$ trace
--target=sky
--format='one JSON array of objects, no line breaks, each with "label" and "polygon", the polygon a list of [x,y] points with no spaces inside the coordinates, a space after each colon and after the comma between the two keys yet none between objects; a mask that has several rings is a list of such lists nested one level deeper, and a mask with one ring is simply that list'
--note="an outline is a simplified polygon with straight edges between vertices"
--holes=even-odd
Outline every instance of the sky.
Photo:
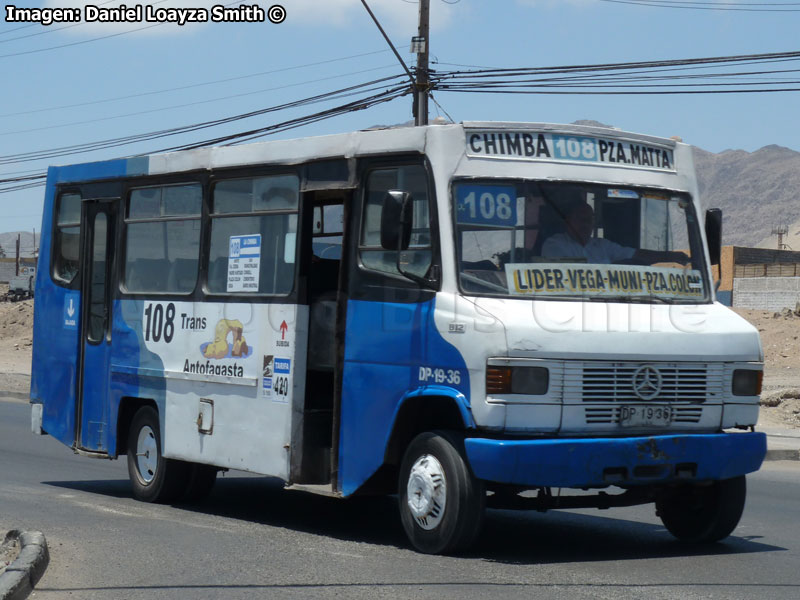
[{"label": "sky", "polygon": [[[277,123],[342,103],[336,100],[269,113],[211,129],[97,151],[12,163],[10,156],[172,128],[254,111],[388,76],[404,72],[359,0],[277,0],[285,10],[283,22],[199,23],[65,23],[45,25],[0,20],[0,179],[43,172],[49,164],[71,164],[140,154]],[[440,72],[478,67],[546,67],[786,52],[799,50],[800,2],[746,0],[698,0],[694,2],[611,0],[431,0],[431,68]],[[445,116],[456,121],[484,120],[568,123],[587,118],[623,129],[665,137],[680,136],[684,141],[716,153],[732,148],[753,151],[773,143],[800,151],[800,92],[696,95],[565,95],[475,94],[439,90],[430,117]],[[344,132],[382,124],[398,124],[412,119],[409,96],[262,139],[281,139]],[[409,67],[417,60],[408,47],[417,27],[419,4],[410,0],[367,0]],[[0,194],[0,232],[40,229],[44,187]],[[149,3],[155,8],[209,8],[215,3],[202,0],[163,0]],[[23,1],[16,8],[85,7],[85,3],[71,0]],[[767,66],[785,70],[786,87],[800,88],[799,60]],[[98,0],[99,7],[136,6],[135,1]],[[245,2],[268,10],[274,2]]]}]

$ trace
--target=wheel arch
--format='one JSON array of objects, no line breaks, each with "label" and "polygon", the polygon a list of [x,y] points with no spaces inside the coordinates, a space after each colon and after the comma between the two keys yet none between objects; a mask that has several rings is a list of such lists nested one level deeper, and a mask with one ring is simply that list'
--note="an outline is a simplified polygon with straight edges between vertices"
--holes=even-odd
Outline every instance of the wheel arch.
[{"label": "wheel arch", "polygon": [[384,463],[390,465],[400,465],[405,450],[413,438],[420,433],[437,429],[463,431],[476,428],[467,399],[461,392],[447,387],[430,386],[405,395],[399,404],[395,414],[384,454]]},{"label": "wheel arch", "polygon": [[159,414],[158,406],[154,399],[128,396],[121,398],[118,411],[116,430],[116,442],[115,457],[127,454],[129,430],[134,416],[139,409],[144,406],[150,406]]}]

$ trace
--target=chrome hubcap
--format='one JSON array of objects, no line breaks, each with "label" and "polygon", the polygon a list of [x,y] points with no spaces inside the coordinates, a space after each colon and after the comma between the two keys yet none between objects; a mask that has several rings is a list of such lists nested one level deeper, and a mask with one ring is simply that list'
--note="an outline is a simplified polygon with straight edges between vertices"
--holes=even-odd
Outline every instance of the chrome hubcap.
[{"label": "chrome hubcap", "polygon": [[143,426],[138,435],[136,450],[136,462],[139,475],[145,484],[151,483],[155,476],[157,467],[158,459],[157,446],[154,431],[148,426]]},{"label": "chrome hubcap", "polygon": [[446,504],[446,481],[443,467],[436,457],[429,455],[422,455],[413,465],[410,472],[407,487],[407,502],[411,513],[419,526],[426,530],[432,530],[440,524],[444,515]]}]

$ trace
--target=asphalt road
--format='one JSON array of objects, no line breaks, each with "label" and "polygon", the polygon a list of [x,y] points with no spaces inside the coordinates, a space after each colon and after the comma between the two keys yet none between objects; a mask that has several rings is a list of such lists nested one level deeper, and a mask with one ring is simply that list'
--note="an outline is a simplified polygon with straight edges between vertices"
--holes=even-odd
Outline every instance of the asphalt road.
[{"label": "asphalt road", "polygon": [[0,530],[13,528],[43,530],[49,542],[51,562],[35,593],[35,599],[335,597],[350,598],[599,598],[762,599],[800,598],[800,463],[771,463],[750,478],[748,503],[741,525],[726,542],[695,549],[678,544],[663,528],[650,506],[601,511],[591,510],[537,514],[490,511],[479,545],[465,557],[429,557],[409,550],[398,519],[395,498],[339,500],[282,490],[279,481],[231,473],[220,479],[209,501],[197,507],[147,505],[130,498],[125,461],[102,461],[79,457],[51,438],[31,435],[29,406],[21,402],[0,400]]}]

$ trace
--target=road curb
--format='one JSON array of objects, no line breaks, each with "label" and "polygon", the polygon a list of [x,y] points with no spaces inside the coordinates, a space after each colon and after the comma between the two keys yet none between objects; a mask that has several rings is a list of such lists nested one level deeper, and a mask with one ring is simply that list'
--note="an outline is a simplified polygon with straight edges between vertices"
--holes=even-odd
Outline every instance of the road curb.
[{"label": "road curb", "polygon": [[0,397],[4,397],[9,398],[23,400],[29,400],[30,396],[29,393],[21,392],[5,391],[0,388]]},{"label": "road curb", "polygon": [[45,537],[41,532],[21,532],[13,530],[7,534],[4,544],[15,538],[19,538],[20,548],[19,556],[6,569],[0,577],[0,600],[23,600],[29,596],[44,573],[49,563],[49,553]]}]

